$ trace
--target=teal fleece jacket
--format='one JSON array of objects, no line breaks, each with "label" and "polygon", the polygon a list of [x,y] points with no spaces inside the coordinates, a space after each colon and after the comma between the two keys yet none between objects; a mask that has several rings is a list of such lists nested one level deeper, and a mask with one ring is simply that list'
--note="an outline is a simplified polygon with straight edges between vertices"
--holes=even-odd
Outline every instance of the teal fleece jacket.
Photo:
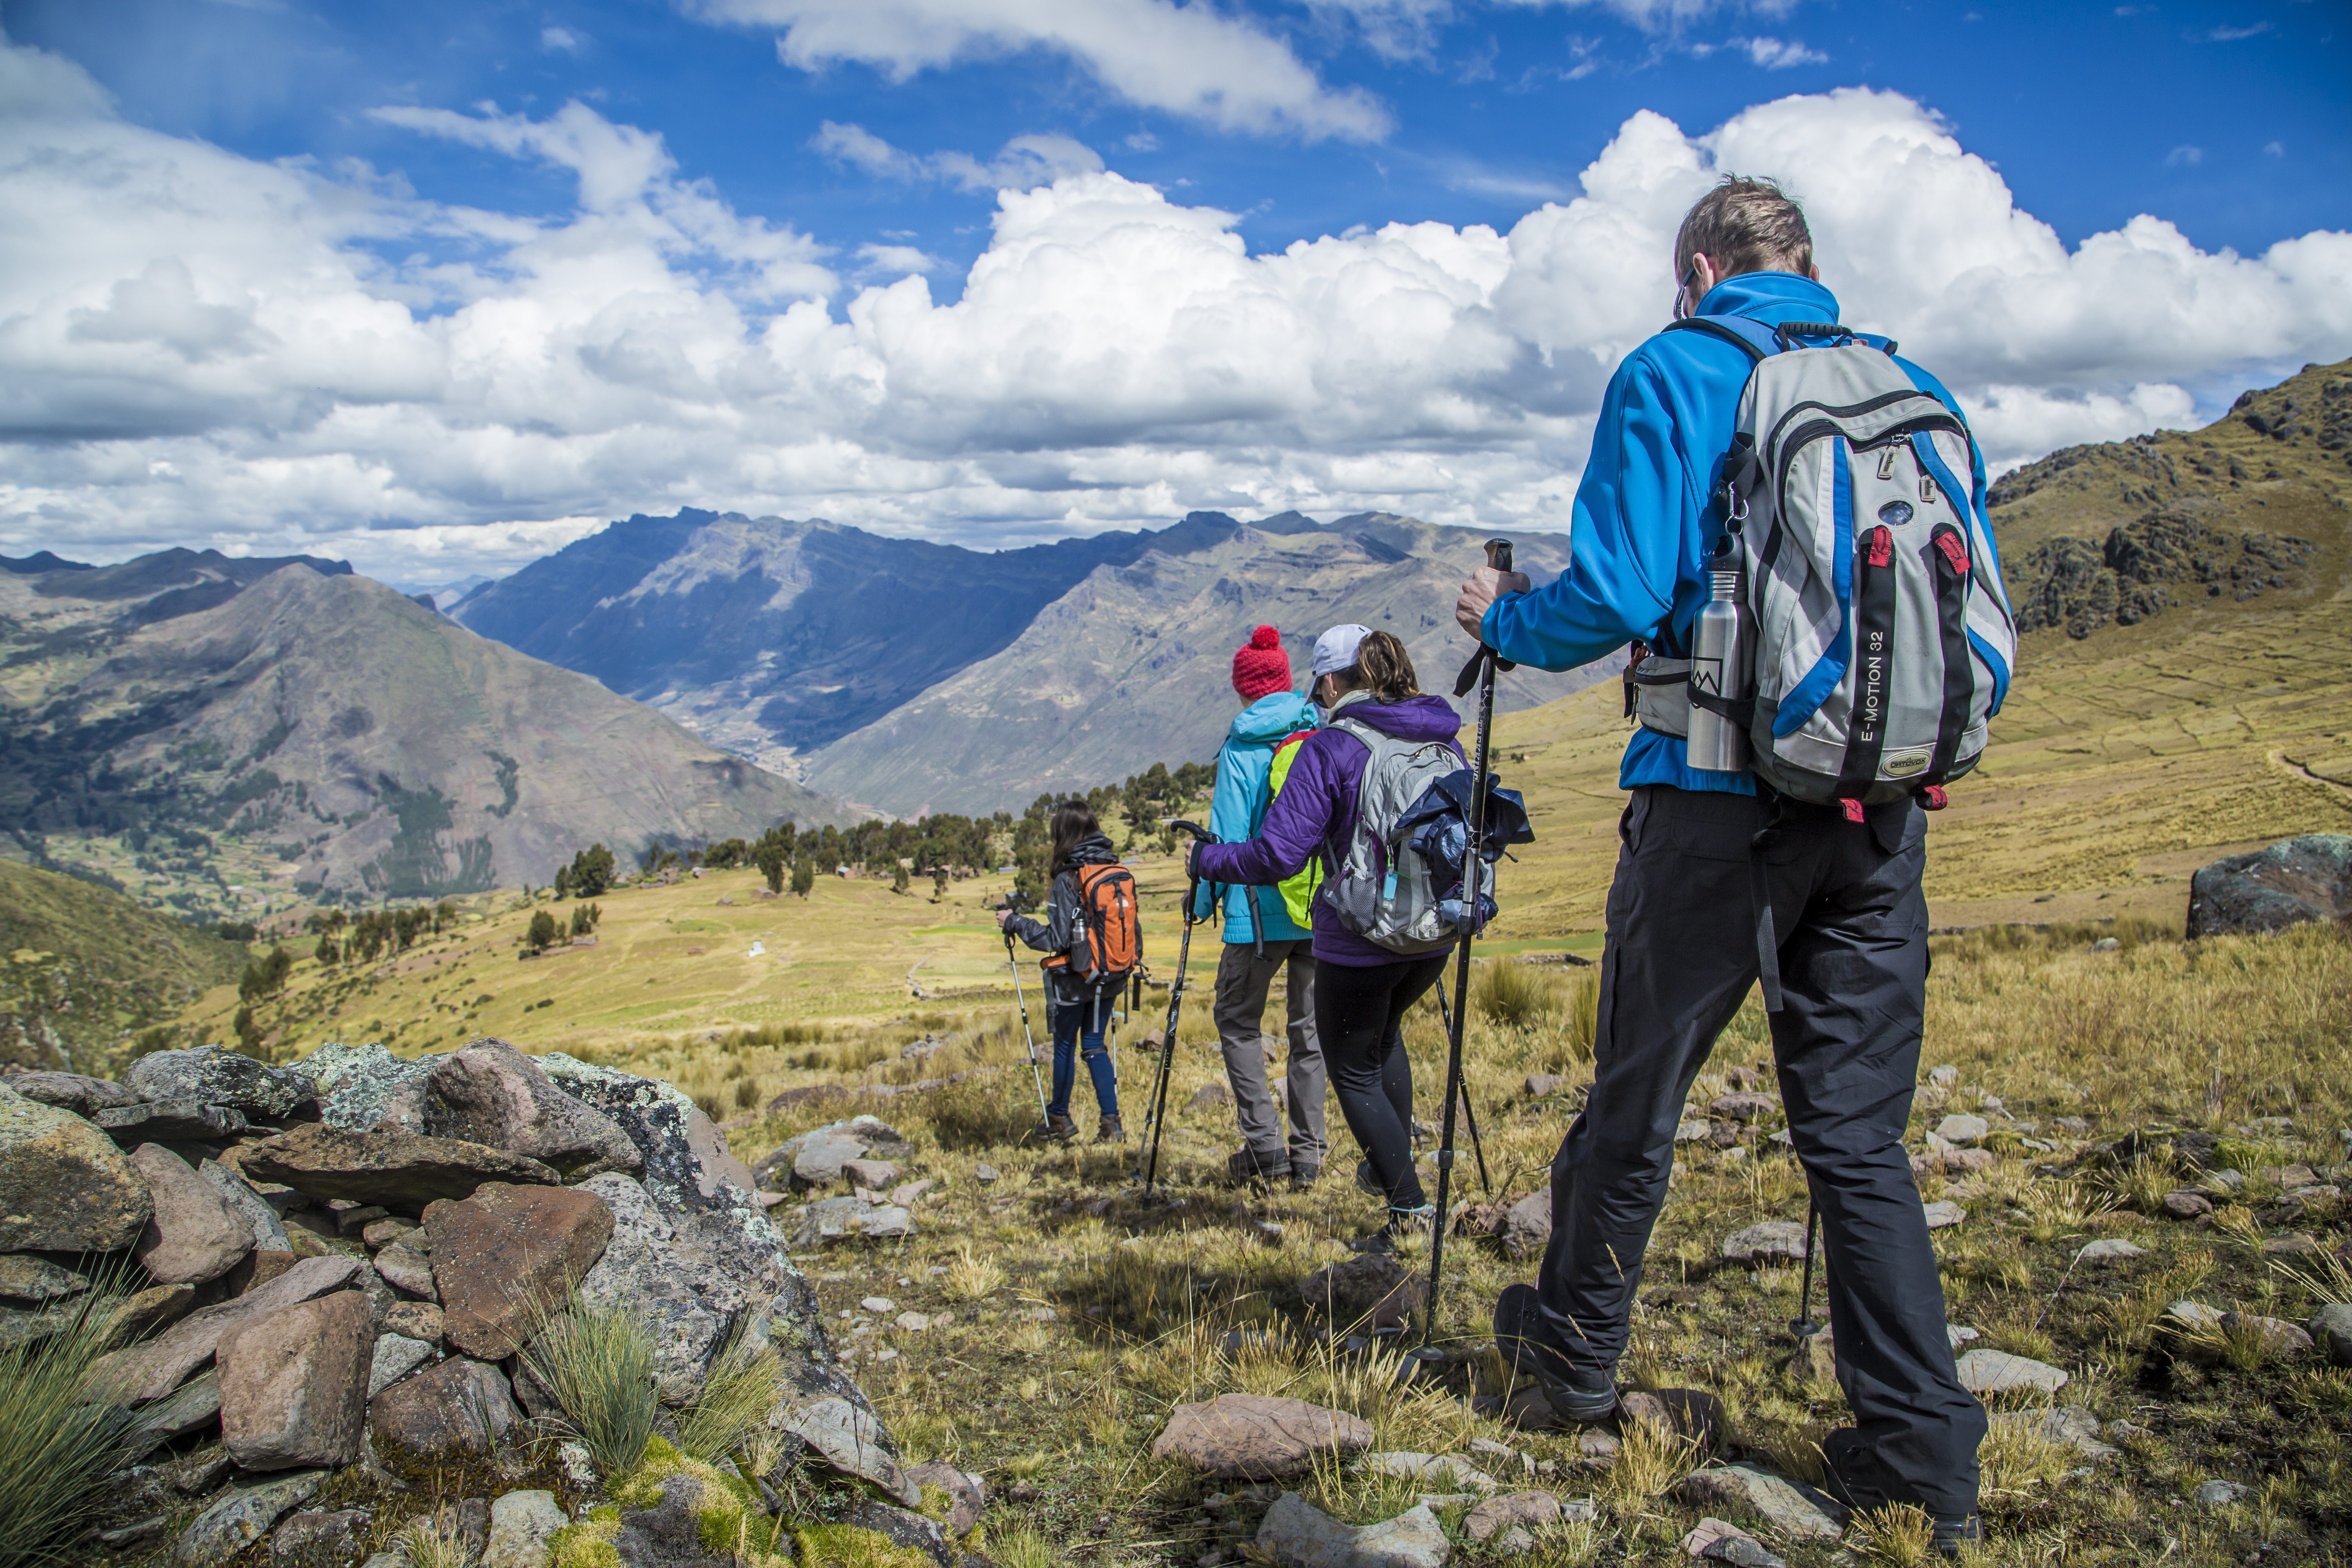
[{"label": "teal fleece jacket", "polygon": [[[1223,844],[1255,837],[1268,805],[1268,781],[1275,752],[1281,741],[1296,731],[1316,728],[1316,711],[1306,698],[1296,692],[1276,692],[1257,700],[1235,716],[1218,756],[1209,829]],[[1273,888],[1258,889],[1234,884],[1223,887],[1225,918],[1222,938],[1228,943],[1253,943],[1261,931],[1265,941],[1302,940],[1312,934],[1290,920],[1280,894]],[[1195,894],[1194,915],[1204,920],[1213,912],[1206,883]]]}]

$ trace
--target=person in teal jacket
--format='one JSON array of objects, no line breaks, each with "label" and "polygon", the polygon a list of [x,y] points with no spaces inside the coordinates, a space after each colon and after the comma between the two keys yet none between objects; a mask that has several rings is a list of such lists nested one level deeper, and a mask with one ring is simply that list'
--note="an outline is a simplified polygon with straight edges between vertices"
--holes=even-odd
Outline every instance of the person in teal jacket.
[{"label": "person in teal jacket", "polygon": [[[1315,1027],[1312,933],[1291,920],[1279,887],[1223,886],[1223,946],[1216,975],[1213,1013],[1244,1146],[1229,1157],[1229,1172],[1236,1182],[1287,1180],[1303,1189],[1318,1177],[1327,1145],[1324,1109],[1328,1078]],[[1277,750],[1286,738],[1316,727],[1314,709],[1295,687],[1277,628],[1261,625],[1233,658],[1232,683],[1248,705],[1235,716],[1218,758],[1209,829],[1223,843],[1255,837],[1270,799],[1269,776]],[[1263,1020],[1274,978],[1286,973],[1288,1058],[1283,1107],[1277,1105],[1269,1088]],[[1195,891],[1194,917],[1211,918],[1213,888],[1203,883]]]},{"label": "person in teal jacket", "polygon": [[[1757,883],[1771,904],[1784,1003],[1770,1017],[1780,1101],[1822,1223],[1838,1375],[1854,1420],[1822,1438],[1826,1489],[1855,1509],[1912,1504],[1929,1513],[1937,1552],[1955,1556],[1979,1535],[1978,1449],[1988,1418],[1953,1370],[1940,1275],[1903,1140],[1920,1058],[1927,965],[1926,818],[1916,798],[1865,807],[1858,822],[1838,808],[1766,797],[1751,774],[1693,770],[1681,738],[1637,729],[1620,768],[1628,800],[1607,913],[1591,1089],[1552,1162],[1552,1228],[1536,1283],[1507,1286],[1494,1308],[1496,1345],[1569,1421],[1601,1421],[1618,1406],[1614,1379],[1652,1228],[1668,1187],[1676,1127],[1696,1075],[1759,979]],[[1724,528],[1718,495],[1751,356],[1711,329],[1685,327],[1652,335],[1622,362],[1609,383],[1572,508],[1572,565],[1549,584],[1486,568],[1465,584],[1455,612],[1462,627],[1506,658],[1549,670],[1572,669],[1636,642],[1684,658],[1709,585],[1706,562]],[[1675,317],[1735,318],[1766,326],[1842,322],[1838,300],[1821,283],[1803,213],[1769,181],[1727,178],[1685,216],[1672,258]],[[1915,385],[1966,417],[1932,375],[1898,358]],[[1972,442],[1972,501],[1982,521],[1986,476]]]}]

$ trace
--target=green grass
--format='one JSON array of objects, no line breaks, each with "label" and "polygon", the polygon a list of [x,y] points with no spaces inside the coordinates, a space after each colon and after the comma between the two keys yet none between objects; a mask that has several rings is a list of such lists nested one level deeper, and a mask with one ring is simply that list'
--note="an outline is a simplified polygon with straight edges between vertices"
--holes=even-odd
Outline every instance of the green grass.
[{"label": "green grass", "polygon": [[653,1384],[654,1347],[645,1324],[625,1310],[588,1308],[575,1294],[543,1319],[520,1356],[563,1410],[568,1425],[588,1449],[600,1475],[610,1478],[630,1474],[643,1459],[653,1431],[657,1401]]},{"label": "green grass", "polygon": [[58,1308],[49,1333],[0,1349],[0,1563],[7,1567],[81,1561],[76,1539],[100,1510],[108,1478],[118,1463],[127,1413],[106,1398],[106,1390],[88,1385],[93,1363],[109,1348],[121,1296],[101,1286]]}]

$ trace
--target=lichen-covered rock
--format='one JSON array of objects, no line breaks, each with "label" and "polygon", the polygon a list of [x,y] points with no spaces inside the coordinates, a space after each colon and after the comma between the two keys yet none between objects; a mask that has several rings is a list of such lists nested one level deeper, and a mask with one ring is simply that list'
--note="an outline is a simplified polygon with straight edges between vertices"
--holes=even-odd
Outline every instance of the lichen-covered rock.
[{"label": "lichen-covered rock", "polygon": [[150,1217],[132,1250],[137,1259],[158,1282],[200,1284],[220,1278],[255,1248],[253,1223],[182,1159],[161,1144],[146,1143],[131,1151],[131,1161],[149,1188],[152,1199]]},{"label": "lichen-covered rock", "polygon": [[344,1509],[329,1511],[302,1511],[289,1516],[270,1537],[270,1568],[348,1568],[362,1557],[370,1531],[372,1515],[362,1509]]},{"label": "lichen-covered rock", "polygon": [[156,1447],[214,1424],[219,1418],[220,1393],[217,1376],[208,1372],[166,1396],[139,1408],[125,1436],[122,1447],[128,1462],[135,1464]]},{"label": "lichen-covered rock", "polygon": [[571,1522],[551,1492],[546,1490],[530,1489],[504,1493],[491,1503],[488,1542],[477,1568],[549,1568],[552,1556],[550,1542]]},{"label": "lichen-covered rock", "polygon": [[255,1485],[233,1488],[210,1506],[178,1540],[175,1556],[180,1568],[219,1568],[267,1534],[280,1518],[319,1491],[328,1476],[322,1469],[282,1475]]},{"label": "lichen-covered rock", "polygon": [[83,1275],[39,1258],[18,1254],[0,1255],[0,1300],[38,1306],[87,1291],[89,1282]]},{"label": "lichen-covered rock", "polygon": [[311,1123],[243,1148],[237,1163],[252,1178],[283,1184],[317,1198],[420,1206],[440,1199],[464,1199],[485,1182],[554,1185],[561,1181],[554,1171],[540,1162],[476,1143],[389,1131],[359,1131]]},{"label": "lichen-covered rock", "polygon": [[376,1273],[389,1285],[410,1299],[436,1303],[438,1293],[430,1260],[425,1255],[406,1245],[395,1243],[380,1248],[373,1257],[373,1263]]},{"label": "lichen-covered rock", "polygon": [[248,1117],[271,1121],[285,1120],[317,1091],[314,1080],[305,1071],[275,1067],[215,1045],[193,1049],[157,1051],[136,1059],[126,1075],[126,1082],[143,1101],[189,1101],[231,1108]]},{"label": "lichen-covered rock", "polygon": [[945,1503],[940,1521],[949,1534],[960,1541],[979,1525],[986,1506],[986,1490],[981,1477],[940,1461],[932,1461],[909,1468],[906,1472],[908,1481],[924,1495],[923,1507],[931,1509],[933,1490],[944,1494]]},{"label": "lichen-covered rock", "polygon": [[856,1384],[831,1365],[808,1361],[787,1362],[793,1385],[766,1420],[769,1429],[797,1443],[778,1458],[778,1472],[790,1468],[803,1450],[848,1477],[868,1480],[910,1506],[920,1504],[920,1488],[908,1477],[897,1445]]},{"label": "lichen-covered rock", "polygon": [[501,1360],[515,1353],[539,1320],[556,1308],[600,1259],[614,1231],[614,1212],[601,1194],[581,1188],[523,1186],[487,1181],[468,1199],[436,1201],[424,1211],[433,1277],[444,1311],[443,1334],[461,1351],[488,1360]]},{"label": "lichen-covered rock", "polygon": [[604,1201],[612,1217],[611,1235],[599,1259],[580,1282],[580,1300],[590,1308],[630,1310],[646,1325],[655,1346],[656,1384],[667,1403],[682,1404],[699,1389],[709,1362],[729,1331],[751,1306],[751,1290],[717,1264],[705,1235],[690,1215],[679,1224],[666,1216],[637,1181],[614,1172],[591,1178],[575,1190]]},{"label": "lichen-covered rock", "polygon": [[82,1117],[24,1097],[0,1083],[0,1251],[109,1252],[126,1247],[138,1239],[152,1211],[148,1188],[127,1155],[109,1138]]},{"label": "lichen-covered rock", "polygon": [[440,1058],[433,1056],[411,1059],[394,1057],[382,1044],[371,1043],[356,1047],[336,1043],[323,1046],[299,1065],[318,1082],[324,1124],[353,1131],[384,1130],[423,1133],[425,1082]]},{"label": "lichen-covered rock", "polygon": [[1758,1514],[1791,1537],[1833,1540],[1841,1534],[1843,1511],[1833,1500],[1810,1489],[1752,1465],[1736,1464],[1698,1469],[1680,1482],[1677,1492],[1683,1501],[1702,1508]]},{"label": "lichen-covered rock", "polygon": [[10,1076],[6,1085],[26,1098],[93,1120],[100,1110],[139,1104],[138,1093],[121,1083],[67,1072],[48,1071]]},{"label": "lichen-covered rock", "polygon": [[210,1105],[195,1100],[171,1100],[102,1110],[91,1120],[120,1145],[129,1148],[146,1142],[211,1147],[236,1138],[248,1131],[249,1123],[244,1114],[233,1108]]},{"label": "lichen-covered rock", "polygon": [[1451,1544],[1428,1505],[1423,1503],[1392,1519],[1360,1527],[1346,1525],[1313,1507],[1294,1492],[1284,1492],[1265,1515],[1255,1541],[1257,1551],[1279,1568],[1443,1568],[1451,1557]]},{"label": "lichen-covered rock", "polygon": [[2305,921],[2340,920],[2352,913],[2352,835],[2308,834],[2281,841],[2254,853],[2223,858],[2203,868],[2192,875],[2186,931],[2189,938],[2271,931]]},{"label": "lichen-covered rock", "polygon": [[371,1350],[365,1397],[371,1399],[388,1386],[404,1378],[435,1357],[435,1346],[429,1342],[404,1336],[396,1331],[384,1331],[376,1337]]},{"label": "lichen-covered rock", "polygon": [[645,1158],[617,1123],[558,1086],[539,1065],[506,1041],[484,1037],[438,1059],[425,1080],[424,1105],[425,1130],[429,1135],[466,1140],[537,1159],[573,1178],[611,1171],[642,1171]]}]

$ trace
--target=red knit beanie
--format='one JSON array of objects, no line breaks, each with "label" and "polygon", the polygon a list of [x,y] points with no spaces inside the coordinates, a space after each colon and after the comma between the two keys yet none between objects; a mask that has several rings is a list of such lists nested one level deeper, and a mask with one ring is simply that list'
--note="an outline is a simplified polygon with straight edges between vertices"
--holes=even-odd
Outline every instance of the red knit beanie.
[{"label": "red knit beanie", "polygon": [[1251,702],[1270,694],[1293,690],[1293,682],[1288,658],[1282,649],[1280,634],[1274,626],[1260,625],[1254,629],[1248,645],[1236,651],[1232,659],[1232,682],[1239,696]]}]

